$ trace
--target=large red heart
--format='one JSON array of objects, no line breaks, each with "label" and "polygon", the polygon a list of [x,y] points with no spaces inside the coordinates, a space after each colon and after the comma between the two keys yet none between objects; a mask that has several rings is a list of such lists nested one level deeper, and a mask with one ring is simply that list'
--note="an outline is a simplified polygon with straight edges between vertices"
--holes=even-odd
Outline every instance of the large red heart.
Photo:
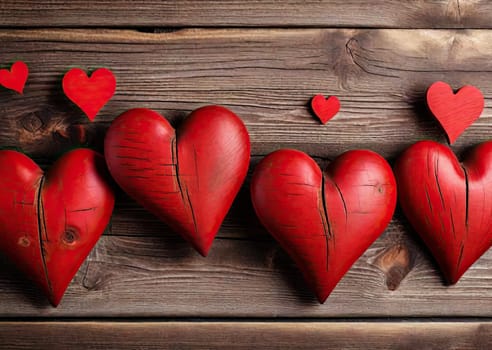
[{"label": "large red heart", "polygon": [[58,305],[68,285],[84,260],[103,232],[109,221],[114,203],[114,196],[108,180],[108,176],[102,156],[88,149],[79,149],[70,152],[61,157],[46,174],[29,158],[21,153],[13,151],[0,151],[0,167],[2,174],[0,181],[0,251],[5,255],[23,272],[38,284],[54,306]]},{"label": "large red heart", "polygon": [[68,71],[65,75],[62,83],[64,92],[68,98],[78,106],[92,122],[100,110],[111,98],[114,94],[116,89],[116,80],[112,72],[105,68],[100,68],[93,72],[89,79],[84,71],[78,68],[75,68]]},{"label": "large red heart", "polygon": [[105,154],[108,167],[115,180],[129,195],[176,231],[182,234],[203,256],[207,255],[213,240],[246,175],[250,157],[250,146],[248,132],[241,120],[232,112],[221,106],[207,106],[196,110],[188,117],[178,130],[174,130],[165,118],[150,109],[133,109],[124,113],[114,120],[107,133],[105,140]]},{"label": "large red heart", "polygon": [[431,141],[422,141],[413,145],[402,154],[395,166],[395,174],[397,178],[400,204],[407,218],[428,247],[440,266],[448,283],[455,284],[464,273],[492,244],[492,173],[492,142],[486,142],[474,148],[464,163],[460,164],[453,152],[447,146]]},{"label": "large red heart", "polygon": [[0,85],[1,85],[7,88],[15,91],[21,94],[23,93],[23,90],[28,77],[28,67],[25,63],[21,61],[16,61],[11,67],[10,71],[6,69],[0,69]]},{"label": "large red heart", "polygon": [[475,120],[479,118],[484,108],[484,97],[480,90],[473,86],[468,85],[463,87],[455,94],[449,85],[443,82],[435,82],[429,88],[427,92],[427,103],[429,108],[444,129],[448,137],[450,144],[454,143],[461,133],[472,124]]},{"label": "large red heart", "polygon": [[346,152],[330,164],[323,174],[314,160],[304,153],[294,150],[280,150],[270,154],[259,163],[254,172],[251,185],[251,194],[254,207],[261,222],[293,259],[316,294],[319,301],[323,303],[339,281],[353,264],[384,230],[390,221],[396,205],[396,184],[391,168],[382,157],[371,151],[359,150]]}]

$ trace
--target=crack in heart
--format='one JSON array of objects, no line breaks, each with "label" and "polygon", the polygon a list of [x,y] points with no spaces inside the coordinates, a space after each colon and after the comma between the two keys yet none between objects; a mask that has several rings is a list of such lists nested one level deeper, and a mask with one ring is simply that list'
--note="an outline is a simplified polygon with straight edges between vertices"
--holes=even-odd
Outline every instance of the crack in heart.
[{"label": "crack in heart", "polygon": [[320,303],[324,302],[340,280],[352,265],[385,229],[392,217],[396,203],[396,183],[389,164],[380,156],[373,152],[363,150],[346,152],[332,162],[324,173],[310,156],[300,151],[284,149],[269,154],[256,166],[251,183],[251,196],[254,208],[260,221],[295,262],[314,291]]},{"label": "crack in heart", "polygon": [[[45,242],[49,242],[47,234],[47,230],[45,218],[44,213],[44,207],[42,201],[42,191],[44,184],[46,175],[42,174],[39,183],[39,187],[37,193],[37,216],[39,239],[39,244],[41,260],[43,268],[45,279],[46,284],[48,288],[48,292],[50,296],[54,294],[52,285],[50,280],[49,275],[46,259]],[[43,238],[43,233],[45,237]]]},{"label": "crack in heart", "polygon": [[[5,169],[0,180],[0,210],[4,215],[0,216],[0,251],[41,288],[53,306],[57,306],[69,284],[82,263],[101,235],[109,222],[114,204],[114,196],[102,156],[89,149],[77,149],[65,154],[56,161],[46,174],[41,169],[36,163],[23,154],[15,151],[0,151],[0,168]],[[64,191],[67,186],[71,191]]]},{"label": "crack in heart", "polygon": [[420,141],[407,149],[396,162],[394,171],[398,182],[399,201],[405,215],[431,252],[443,273],[447,283],[455,284],[467,270],[492,244],[492,192],[486,184],[492,182],[492,142],[486,142],[475,147],[464,162],[460,163],[452,151],[444,145],[431,141]]},{"label": "crack in heart", "polygon": [[205,106],[194,111],[190,115],[176,131],[163,116],[151,110],[142,108],[129,110],[115,119],[108,130],[105,140],[105,156],[108,167],[115,180],[126,193],[181,235],[203,256],[207,255],[215,236],[246,176],[250,158],[250,145],[248,132],[241,120],[234,113],[223,107],[217,106]]}]

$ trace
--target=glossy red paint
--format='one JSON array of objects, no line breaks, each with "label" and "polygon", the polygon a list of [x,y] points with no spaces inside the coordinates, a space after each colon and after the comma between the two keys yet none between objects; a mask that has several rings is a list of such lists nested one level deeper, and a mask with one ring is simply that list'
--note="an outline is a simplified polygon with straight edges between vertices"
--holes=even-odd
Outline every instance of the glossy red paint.
[{"label": "glossy red paint", "polygon": [[92,121],[107,102],[111,99],[115,92],[116,88],[116,80],[113,74],[109,69],[103,68],[95,70],[89,78],[83,70],[75,68],[68,71],[65,75],[62,82],[63,90],[66,96],[82,110],[86,115]]},{"label": "glossy red paint", "polygon": [[479,118],[484,108],[484,97],[480,90],[473,86],[463,86],[455,95],[452,89],[448,84],[439,81],[432,84],[427,91],[427,103],[430,110],[437,119],[445,131],[449,140],[450,144],[454,143],[456,140],[475,120]]},{"label": "glossy red paint", "polygon": [[29,158],[23,154],[15,151],[0,151],[0,169],[3,169],[0,181],[0,250],[6,256],[41,288],[54,306],[58,305],[66,289],[82,263],[101,235],[109,222],[114,204],[114,195],[109,183],[107,170],[102,156],[89,149],[78,149],[65,154],[56,161],[49,171],[44,175],[42,170]]},{"label": "glossy red paint", "polygon": [[4,87],[15,91],[21,94],[23,94],[24,87],[28,77],[29,72],[28,67],[23,61],[17,61],[11,66],[10,70],[4,69],[0,69],[0,85]]},{"label": "glossy red paint", "polygon": [[174,130],[164,117],[151,110],[145,109],[133,109],[124,113],[114,120],[105,138],[105,155],[109,170],[118,184],[133,198],[190,242],[201,255],[207,256],[213,240],[241,185],[245,178],[249,164],[250,154],[250,145],[248,132],[241,120],[232,112],[221,106],[206,106],[192,112],[178,130]]},{"label": "glossy red paint", "polygon": [[311,107],[315,115],[318,117],[322,124],[326,124],[330,120],[339,112],[340,108],[340,103],[339,99],[335,96],[331,96],[327,99],[322,95],[320,94],[313,97],[311,101]]},{"label": "glossy red paint", "polygon": [[323,303],[343,276],[353,264],[384,230],[390,221],[396,205],[396,184],[391,168],[382,157],[373,152],[365,150],[355,150],[344,153],[330,164],[324,174],[313,159],[303,152],[286,149],[271,153],[258,164],[253,175],[251,186],[251,194],[254,207],[261,222],[293,259],[316,294],[319,302]]},{"label": "glossy red paint", "polygon": [[492,163],[492,142],[483,143],[473,149],[466,160],[461,165],[450,148],[432,141],[421,141],[408,148],[400,157],[395,166],[395,174],[397,178],[400,204],[407,218],[428,247],[438,263],[448,283],[455,284],[465,272],[492,244]]}]

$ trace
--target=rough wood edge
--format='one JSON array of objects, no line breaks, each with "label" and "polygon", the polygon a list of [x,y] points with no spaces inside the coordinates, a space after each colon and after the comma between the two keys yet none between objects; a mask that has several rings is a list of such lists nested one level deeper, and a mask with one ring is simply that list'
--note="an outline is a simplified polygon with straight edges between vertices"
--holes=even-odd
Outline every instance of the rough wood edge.
[{"label": "rough wood edge", "polygon": [[146,27],[221,26],[250,27],[259,26],[270,27],[275,26],[318,27],[371,27],[444,28],[491,27],[487,14],[490,7],[487,1],[446,0],[428,1],[411,0],[403,2],[396,0],[345,1],[335,0],[285,0],[280,4],[275,1],[242,1],[238,0],[222,1],[183,0],[175,2],[165,1],[129,1],[125,0],[105,1],[90,1],[74,0],[69,2],[20,0],[3,0],[0,9],[0,26],[47,26],[60,27],[131,26]]}]

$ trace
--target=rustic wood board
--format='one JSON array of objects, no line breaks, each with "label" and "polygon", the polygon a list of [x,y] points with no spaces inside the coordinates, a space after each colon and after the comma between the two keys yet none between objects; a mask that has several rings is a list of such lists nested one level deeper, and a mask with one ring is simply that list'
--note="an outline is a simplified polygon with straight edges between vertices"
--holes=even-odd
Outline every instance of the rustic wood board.
[{"label": "rustic wood board", "polygon": [[440,28],[490,28],[492,24],[489,15],[492,5],[488,0],[435,0],[430,1],[410,0],[371,0],[367,1],[355,0],[267,0],[244,1],[240,0],[182,0],[178,1],[142,0],[109,0],[99,1],[76,0],[68,1],[3,0],[0,4],[0,26],[66,26],[70,27],[105,26],[142,26],[165,27],[200,26],[259,26],[356,27]]},{"label": "rustic wood board", "polygon": [[[479,322],[459,322],[455,323],[433,322],[418,323],[410,322],[397,323],[381,322],[306,322],[299,323],[287,322],[276,323],[254,322],[229,323],[225,322],[167,322],[163,323],[151,322],[42,322],[1,322],[0,327],[0,344],[11,349],[66,349],[79,348],[102,349],[194,349],[229,349],[233,347],[239,349],[259,348],[264,349],[389,349],[411,349],[484,350],[492,348],[492,324]],[[22,334],[22,337],[12,337],[11,334]]]},{"label": "rustic wood board", "polygon": [[[424,97],[426,88],[435,80],[443,79],[456,87],[470,83],[482,89],[486,98],[486,108],[481,118],[465,132],[453,148],[459,153],[481,141],[489,140],[492,112],[488,102],[492,93],[492,33],[487,30],[300,29],[192,29],[163,33],[144,33],[128,30],[45,30],[0,30],[0,63],[22,58],[30,65],[31,75],[23,97],[0,89],[0,112],[5,118],[0,127],[0,145],[22,149],[46,165],[60,153],[76,145],[85,144],[100,150],[105,129],[116,115],[132,107],[148,107],[163,112],[175,126],[194,108],[209,103],[219,103],[231,108],[243,118],[251,134],[253,158],[251,168],[267,153],[281,147],[292,147],[311,153],[323,165],[346,149],[369,148],[379,152],[391,161],[407,146],[420,139],[429,138],[444,142],[444,134],[426,112]],[[410,316],[449,317],[492,317],[492,252],[487,252],[456,286],[446,287],[429,256],[399,212],[385,233],[352,268],[324,306],[318,306],[291,262],[261,227],[253,213],[246,183],[227,218],[207,259],[200,258],[188,245],[120,192],[112,224],[77,275],[58,310],[51,308],[30,284],[23,281],[9,268],[0,270],[0,317],[48,317],[52,316],[119,317],[406,317]],[[61,94],[60,82],[63,72],[70,66],[89,68],[107,66],[115,72],[118,82],[117,94],[92,124]],[[343,111],[324,127],[312,117],[307,106],[310,97],[318,92],[340,96]]]},{"label": "rustic wood board", "polygon": [[[132,237],[114,236],[102,238],[75,278],[58,308],[52,308],[31,284],[22,280],[12,271],[4,268],[0,272],[0,317],[108,317],[344,317],[466,317],[471,316],[490,317],[492,313],[491,265],[492,253],[487,253],[454,287],[445,287],[434,266],[410,241],[398,241],[399,234],[389,232],[375,243],[358,261],[343,279],[324,305],[318,305],[313,295],[307,290],[299,272],[277,245],[272,240],[217,239],[208,257],[204,259],[179,239],[152,237]],[[404,269],[410,270],[403,280],[401,274]]]},{"label": "rustic wood board", "polygon": [[[86,128],[85,136],[90,146],[100,147],[105,129],[116,116],[129,108],[146,107],[161,111],[175,126],[193,109],[206,104],[222,104],[234,110],[244,121],[251,135],[253,155],[260,156],[282,147],[293,147],[322,158],[332,158],[349,149],[369,148],[392,160],[405,148],[419,139],[432,139],[445,142],[444,132],[427,112],[424,98],[427,87],[436,80],[445,80],[456,88],[466,84],[473,84],[482,90],[487,101],[483,116],[462,135],[452,148],[458,152],[490,138],[492,111],[489,101],[492,94],[492,32],[487,30],[385,30],[321,29],[266,30],[250,29],[216,30],[187,29],[169,33],[152,34],[118,30],[0,30],[2,46],[0,61],[5,64],[21,57],[30,65],[31,75],[23,97],[0,89],[0,111],[7,119],[0,127],[0,145],[17,147],[38,158],[50,158],[78,142],[80,131],[72,126],[79,123]],[[60,81],[67,67],[79,66],[89,69],[104,66],[114,69],[118,82],[117,93],[93,124],[89,124],[84,116],[61,94]],[[342,111],[324,127],[310,114],[307,106],[310,98],[316,93],[335,94],[341,99]]]},{"label": "rustic wood board", "polygon": [[[249,173],[265,154],[285,146],[309,152],[322,167],[346,149],[362,148],[374,149],[392,162],[403,149],[421,138],[445,142],[444,134],[425,109],[425,89],[435,80],[443,80],[455,87],[473,83],[483,91],[487,102],[483,116],[452,147],[458,154],[491,137],[492,115],[492,31],[469,28],[491,28],[492,3],[485,0],[384,1],[380,0],[262,1],[142,1],[22,1],[0,0],[0,66],[21,58],[29,64],[31,74],[23,97],[0,88],[0,146],[23,150],[46,167],[62,152],[82,144],[101,150],[105,130],[116,115],[132,107],[149,107],[164,113],[176,127],[192,109],[211,102],[228,106],[243,118],[251,134],[253,156]],[[446,287],[432,260],[399,211],[382,237],[358,260],[324,305],[318,305],[291,261],[263,229],[254,215],[248,193],[249,176],[221,229],[208,258],[202,258],[179,237],[120,191],[111,225],[74,278],[61,305],[56,310],[4,260],[0,260],[0,348],[24,349],[109,348],[261,348],[412,349],[492,349],[492,252],[487,252],[464,276],[456,286]],[[73,66],[92,69],[106,65],[115,72],[118,82],[117,94],[92,124],[61,93],[61,76]],[[317,93],[339,96],[343,110],[324,127],[308,111],[309,98]],[[428,322],[437,318],[451,322]],[[250,318],[266,322],[247,322]],[[339,322],[341,317],[354,322]]]}]

